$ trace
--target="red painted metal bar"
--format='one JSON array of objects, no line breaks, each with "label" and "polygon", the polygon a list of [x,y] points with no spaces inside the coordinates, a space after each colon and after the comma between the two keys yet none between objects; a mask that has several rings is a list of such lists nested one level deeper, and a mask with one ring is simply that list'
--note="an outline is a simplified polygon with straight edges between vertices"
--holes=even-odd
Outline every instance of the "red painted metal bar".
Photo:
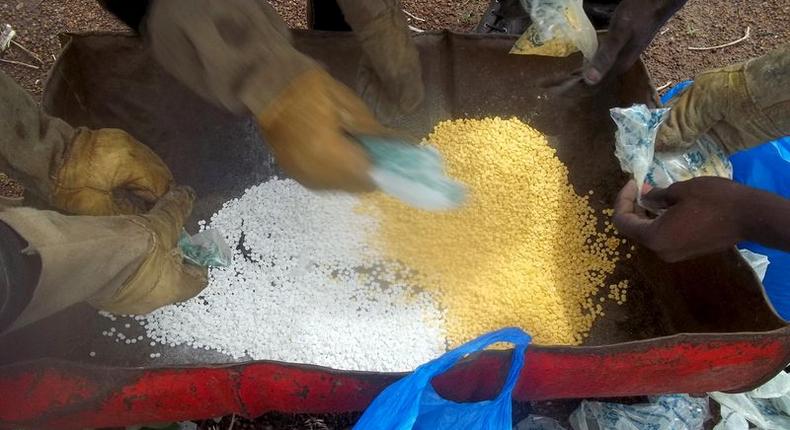
[{"label": "red painted metal bar", "polygon": [[[73,363],[43,360],[0,368],[0,428],[9,429],[23,427],[50,428],[75,428],[121,426],[137,423],[162,422],[211,417],[233,413],[254,417],[270,411],[301,413],[320,413],[362,410],[384,388],[402,375],[334,371],[318,367],[262,362],[220,367],[146,369],[104,368]],[[732,335],[680,335],[654,340],[591,348],[556,348],[535,346],[528,351],[526,365],[514,395],[517,400],[533,400],[587,397],[613,397],[673,392],[696,392],[749,389],[742,381],[763,381],[787,363],[790,352],[790,328],[771,333]],[[506,351],[482,354],[461,364],[435,381],[438,391],[447,397],[460,401],[487,398],[497,391],[509,362]]]}]

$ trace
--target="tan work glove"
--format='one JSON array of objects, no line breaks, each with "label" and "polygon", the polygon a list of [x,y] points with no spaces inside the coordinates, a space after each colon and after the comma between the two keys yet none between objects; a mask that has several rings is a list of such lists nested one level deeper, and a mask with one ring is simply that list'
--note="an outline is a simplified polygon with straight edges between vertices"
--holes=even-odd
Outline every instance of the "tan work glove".
[{"label": "tan work glove", "polygon": [[707,134],[730,153],[758,145],[767,141],[790,134],[790,45],[761,57],[750,60],[745,63],[704,72],[696,77],[694,83],[672,102],[669,117],[659,129],[656,139],[656,149],[662,151],[681,149],[691,146],[701,134]]},{"label": "tan work glove", "polygon": [[[310,188],[355,191],[371,190],[373,186],[368,176],[369,162],[363,150],[349,138],[348,133],[379,134],[383,128],[356,94],[332,78],[313,61],[292,47],[289,30],[265,0],[169,0],[154,3],[148,19],[148,33],[154,55],[164,68],[192,90],[206,99],[236,113],[251,113],[257,118],[280,166],[295,179]],[[357,1],[347,18],[359,32],[366,54],[376,59],[376,76],[396,85],[388,91],[396,97],[399,105],[412,107],[423,96],[417,55],[398,9],[393,9],[392,0]],[[397,47],[391,51],[382,48],[387,40],[396,40]],[[413,84],[418,84],[417,90],[408,89]],[[395,67],[402,62],[403,70]]]},{"label": "tan work glove", "polygon": [[337,0],[346,20],[352,28],[363,50],[357,88],[362,97],[378,117],[386,121],[414,111],[423,100],[424,92],[421,63],[406,20],[402,12],[399,0]]},{"label": "tan work glove", "polygon": [[133,275],[125,280],[122,286],[115,291],[108,289],[88,300],[90,304],[100,309],[119,314],[142,314],[150,312],[162,306],[186,300],[195,296],[207,286],[207,269],[185,262],[177,243],[185,222],[191,212],[195,194],[189,187],[175,187],[172,191],[162,197],[148,214],[140,216],[129,216],[121,218],[147,233],[149,245],[144,260]]},{"label": "tan work glove", "polygon": [[25,205],[39,204],[75,214],[88,215],[106,215],[145,212],[155,200],[166,192],[173,178],[165,164],[148,148],[123,131],[114,129],[90,130],[83,128],[76,129],[59,119],[51,117],[42,111],[24,90],[0,71],[0,170],[22,183],[27,188]]},{"label": "tan work glove", "polygon": [[52,174],[51,202],[54,207],[69,213],[87,215],[110,215],[144,213],[160,197],[166,193],[173,180],[172,173],[160,158],[149,148],[136,140],[126,132],[116,129],[104,129],[94,130],[80,129],[71,143],[66,146],[59,168]]},{"label": "tan work glove", "polygon": [[291,84],[258,118],[267,142],[272,148],[279,165],[291,176],[307,187],[317,189],[340,189],[348,191],[370,191],[374,186],[369,175],[370,161],[361,146],[349,136],[358,134],[379,135],[387,133],[368,110],[366,106],[351,90],[335,80],[321,69],[315,69],[296,78]]},{"label": "tan work glove", "polygon": [[13,208],[0,212],[0,220],[19,234],[30,245],[25,252],[40,254],[41,262],[41,273],[31,300],[10,328],[14,330],[44,318],[77,303],[86,302],[100,309],[121,314],[143,314],[165,305],[188,299],[198,294],[207,284],[207,270],[184,262],[177,241],[185,220],[191,210],[194,194],[187,188],[175,187],[159,201],[147,215],[102,217],[86,216],[68,216],[56,212],[36,210],[31,208]]}]

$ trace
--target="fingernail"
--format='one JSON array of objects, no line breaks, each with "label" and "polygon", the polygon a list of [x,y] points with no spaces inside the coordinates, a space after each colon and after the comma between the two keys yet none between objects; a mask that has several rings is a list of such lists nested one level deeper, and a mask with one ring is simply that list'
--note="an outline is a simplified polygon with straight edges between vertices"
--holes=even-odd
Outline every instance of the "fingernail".
[{"label": "fingernail", "polygon": [[601,78],[601,75],[599,71],[593,67],[590,67],[585,70],[583,74],[585,82],[589,85],[594,85],[600,82]]}]

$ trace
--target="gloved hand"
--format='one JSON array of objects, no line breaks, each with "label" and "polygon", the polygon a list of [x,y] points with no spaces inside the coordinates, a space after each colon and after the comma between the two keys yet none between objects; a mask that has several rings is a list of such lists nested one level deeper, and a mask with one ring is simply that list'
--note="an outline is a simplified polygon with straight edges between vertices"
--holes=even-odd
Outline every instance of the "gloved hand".
[{"label": "gloved hand", "polygon": [[335,80],[321,69],[314,69],[294,79],[290,86],[278,96],[258,118],[267,142],[272,148],[279,165],[291,176],[307,187],[318,189],[340,189],[348,191],[368,191],[374,188],[369,174],[370,161],[361,146],[349,136],[357,134],[379,135],[387,134],[387,130],[379,124],[364,104],[351,90]]},{"label": "gloved hand", "polygon": [[160,197],[166,192],[173,178],[167,167],[152,151],[125,132],[115,129],[90,130],[83,128],[75,129],[65,122],[44,113],[23,89],[0,71],[0,144],[0,170],[22,183],[26,189],[26,205],[39,204],[74,214],[89,215],[107,215],[145,212]]},{"label": "gloved hand", "polygon": [[585,82],[589,85],[596,85],[606,78],[613,78],[623,73],[633,65],[661,27],[671,16],[685,4],[687,0],[655,0],[651,1],[637,0],[623,0],[617,7],[611,19],[608,33],[600,44],[592,60],[584,66],[583,74]]},{"label": "gloved hand", "polygon": [[[164,68],[199,95],[231,111],[256,115],[279,163],[286,172],[311,188],[362,191],[373,188],[368,175],[369,161],[363,151],[346,134],[351,133],[379,134],[383,129],[360,99],[350,90],[330,77],[315,62],[292,47],[289,31],[265,0],[169,0],[154,3],[148,16],[147,31],[154,55]],[[363,61],[373,73],[362,72],[361,78],[364,95],[376,109],[383,111],[383,105],[394,105],[400,110],[411,110],[423,99],[419,58],[396,0],[350,1],[341,2],[346,19],[354,29],[363,48]]]},{"label": "gloved hand", "polygon": [[77,303],[86,302],[100,309],[121,314],[143,314],[165,305],[188,299],[198,294],[207,284],[207,269],[185,263],[177,243],[184,221],[191,211],[194,195],[190,189],[183,187],[173,187],[146,215],[116,216],[68,216],[56,212],[35,210],[31,208],[13,208],[0,212],[0,221],[15,231],[28,245],[26,252],[39,255],[41,263],[41,272],[31,298],[10,329],[16,329],[46,317]]},{"label": "gloved hand", "polygon": [[104,290],[104,294],[98,295],[88,300],[90,304],[100,309],[119,314],[142,314],[150,312],[162,306],[186,300],[195,296],[207,286],[207,269],[185,262],[178,246],[178,241],[185,222],[191,212],[195,194],[189,187],[175,187],[159,200],[151,211],[141,216],[128,216],[121,219],[133,224],[147,233],[149,246],[144,259],[133,275],[129,277],[117,291]]},{"label": "gloved hand", "polygon": [[54,207],[67,213],[85,215],[111,215],[143,213],[162,196],[166,193],[174,178],[162,160],[151,150],[124,131],[116,129],[105,129],[95,130],[79,129],[72,141],[66,145],[59,167],[52,173],[51,202]]},{"label": "gloved hand", "polygon": [[[324,72],[319,65],[293,48],[290,43],[290,33],[266,0],[169,0],[154,3],[148,19],[148,32],[154,54],[163,67],[191,89],[205,98],[233,112],[253,114],[258,120],[280,166],[289,174],[306,186],[319,189],[340,189],[350,191],[372,190],[372,182],[368,177],[369,161],[363,150],[349,138],[348,133],[378,133],[383,129],[357,95]],[[357,2],[361,7],[369,2]],[[392,54],[380,52],[381,56]]]},{"label": "gloved hand", "polygon": [[352,28],[363,49],[357,89],[379,119],[392,119],[415,110],[423,100],[424,90],[420,58],[398,0],[337,0],[346,20]]},{"label": "gloved hand", "polygon": [[779,137],[790,135],[790,45],[745,63],[704,72],[696,77],[694,83],[672,102],[669,117],[659,129],[656,139],[656,150],[670,150],[686,148],[694,143],[701,134],[707,134],[730,153],[754,146]]}]

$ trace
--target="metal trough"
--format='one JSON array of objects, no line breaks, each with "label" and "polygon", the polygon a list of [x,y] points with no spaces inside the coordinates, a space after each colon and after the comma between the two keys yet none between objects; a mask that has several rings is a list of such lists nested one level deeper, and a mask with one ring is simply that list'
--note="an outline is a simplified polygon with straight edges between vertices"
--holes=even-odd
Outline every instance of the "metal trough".
[{"label": "metal trough", "polygon": [[[218,416],[233,413],[254,417],[266,412],[323,413],[362,410],[382,389],[401,375],[340,371],[292,363],[264,362],[231,362],[225,355],[176,346],[154,361],[148,355],[162,348],[139,344],[119,346],[100,334],[109,324],[88,306],[77,306],[0,340],[0,428],[89,428]],[[663,393],[745,390],[767,380],[786,364],[790,355],[790,330],[769,305],[757,277],[734,250],[679,264],[665,264],[643,248],[614,276],[633,280],[627,307],[608,306],[584,347],[531,346],[514,396],[518,400],[624,396]],[[251,118],[232,116],[200,100],[163,72],[136,37],[113,34],[71,35],[53,71],[44,96],[43,108],[75,125],[124,128],[154,149],[171,167],[178,181],[194,187],[200,197],[192,221],[210,216],[227,199],[240,196],[246,187],[262,182],[277,171]],[[419,111],[396,125],[419,136],[427,133],[437,121],[457,117],[517,116],[545,133],[569,168],[572,182],[579,192],[595,191],[597,210],[609,206],[624,180],[613,154],[613,128],[607,108],[645,101],[655,93],[642,64],[596,95],[584,98],[558,97],[539,87],[540,79],[561,77],[579,65],[579,57],[560,59],[506,55],[513,37],[435,33],[416,36],[424,67],[427,100]],[[498,389],[509,362],[507,351],[483,353],[469,359],[435,381],[438,390],[455,401],[488,398]],[[297,32],[297,47],[323,62],[335,76],[353,86],[359,54],[354,38],[344,33]]]}]

